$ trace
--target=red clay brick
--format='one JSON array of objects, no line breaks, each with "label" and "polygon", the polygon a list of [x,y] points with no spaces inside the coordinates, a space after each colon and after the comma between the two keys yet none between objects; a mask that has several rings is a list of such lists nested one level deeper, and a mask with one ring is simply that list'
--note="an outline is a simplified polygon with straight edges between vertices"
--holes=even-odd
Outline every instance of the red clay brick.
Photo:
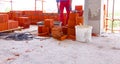
[{"label": "red clay brick", "polygon": [[0,23],[0,31],[8,30],[8,23],[7,22],[4,22]]},{"label": "red clay brick", "polygon": [[64,35],[60,37],[60,39],[61,41],[67,39],[67,35]]},{"label": "red clay brick", "polygon": [[83,10],[83,6],[81,5],[76,5],[75,7],[75,11],[76,10],[78,11]]},{"label": "red clay brick", "polygon": [[42,27],[44,26],[38,26],[38,33],[42,33]]},{"label": "red clay brick", "polygon": [[3,22],[8,22],[9,16],[8,18],[8,14],[0,14],[0,23]]},{"label": "red clay brick", "polygon": [[68,27],[64,26],[62,26],[62,31],[64,35],[67,35]]},{"label": "red clay brick", "polygon": [[62,28],[60,27],[53,27],[51,33],[53,37],[58,39],[63,35],[62,30]]},{"label": "red clay brick", "polygon": [[8,29],[18,28],[18,21],[10,20],[8,22]]},{"label": "red clay brick", "polygon": [[38,37],[39,36],[49,37],[48,32],[43,32],[45,33],[38,33]]},{"label": "red clay brick", "polygon": [[82,24],[83,26],[84,18],[82,16],[80,17],[76,17],[76,25],[78,25]]},{"label": "red clay brick", "polygon": [[45,19],[44,21],[44,25],[47,27],[52,28],[54,25],[54,20],[52,19]]},{"label": "red clay brick", "polygon": [[68,33],[66,34],[71,35],[75,35],[75,28],[68,28]]},{"label": "red clay brick", "polygon": [[29,18],[27,17],[19,17],[19,26],[22,26],[24,28],[29,28],[30,24]]}]

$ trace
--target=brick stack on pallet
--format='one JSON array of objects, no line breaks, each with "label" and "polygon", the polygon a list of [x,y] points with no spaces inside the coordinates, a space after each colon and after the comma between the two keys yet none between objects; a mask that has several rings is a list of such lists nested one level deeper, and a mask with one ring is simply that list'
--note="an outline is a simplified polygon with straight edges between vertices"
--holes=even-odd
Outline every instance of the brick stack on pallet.
[{"label": "brick stack on pallet", "polygon": [[51,31],[53,31],[51,33],[53,38],[58,39],[56,40],[61,40],[61,41],[66,39],[67,37],[68,36],[64,34],[62,30],[62,27],[58,26],[54,26],[56,27],[53,27]]},{"label": "brick stack on pallet", "polygon": [[18,21],[10,20],[8,20],[8,29],[11,29],[18,28]]},{"label": "brick stack on pallet", "polygon": [[38,26],[38,35],[41,36],[48,36],[52,35],[53,38],[60,40],[65,40],[66,38],[74,40],[76,40],[75,27],[76,25],[83,24],[83,17],[80,17],[78,13],[70,13],[69,19],[68,22],[68,26],[61,26],[63,27],[59,26],[55,26],[54,24],[54,20],[52,19],[45,19],[44,21],[44,25],[42,25]]},{"label": "brick stack on pallet", "polygon": [[50,37],[48,36],[50,36],[49,29],[48,27],[42,26],[38,26],[38,36]]},{"label": "brick stack on pallet", "polygon": [[11,11],[7,14],[9,14],[9,19],[12,20],[18,21],[19,19],[19,17],[21,17],[23,13],[21,12],[23,11]]},{"label": "brick stack on pallet", "polygon": [[7,30],[8,28],[8,15],[6,14],[0,14],[0,31]]},{"label": "brick stack on pallet", "polygon": [[81,5],[77,5],[76,4],[75,9],[79,15],[79,16],[83,16],[83,6]]},{"label": "brick stack on pallet", "polygon": [[76,21],[76,17],[79,15],[76,13],[70,13],[69,19],[68,22],[68,27],[67,31],[68,39],[76,40],[74,39],[76,39],[75,36],[75,29]]},{"label": "brick stack on pallet", "polygon": [[84,19],[83,16],[77,16],[76,19],[76,25],[81,25],[79,24],[83,25],[83,23]]},{"label": "brick stack on pallet", "polygon": [[63,40],[67,38],[67,35],[64,35],[62,31],[62,27],[60,26],[55,26],[54,24],[54,20],[52,19],[46,19],[45,18],[44,23],[43,25],[39,25],[38,28],[38,36],[46,36],[44,37],[49,36],[47,37],[51,36],[56,39],[61,40]]},{"label": "brick stack on pallet", "polygon": [[[75,26],[78,25],[82,24],[83,25],[84,18],[83,17],[83,11],[82,6],[75,6],[77,7],[75,9],[80,12],[74,12],[70,13],[68,22],[68,26],[61,26],[63,27],[59,26],[54,26],[54,23],[52,22],[55,22],[50,19],[46,19],[51,17],[47,16],[46,14],[44,17],[45,21],[44,19],[44,25],[42,26],[38,26],[38,32],[40,37],[42,35],[43,37],[43,33],[45,37],[45,35],[50,35],[51,34],[53,38],[60,40],[65,40],[66,38],[74,40],[76,40],[76,36],[75,32],[76,34],[75,30]],[[42,28],[44,27],[48,28],[50,29],[46,29],[47,34],[45,34],[45,32],[41,32],[44,30]]]},{"label": "brick stack on pallet", "polygon": [[28,12],[29,17],[31,21],[32,26],[33,25],[36,25],[38,21],[44,20],[43,19],[42,13],[44,13],[42,11],[26,11],[25,13],[27,16],[27,12]]},{"label": "brick stack on pallet", "polygon": [[50,36],[51,30],[54,25],[54,20],[52,19],[45,19],[44,21],[44,25],[39,25],[38,28],[38,35],[41,36]]},{"label": "brick stack on pallet", "polygon": [[77,11],[76,14],[77,12],[79,16],[76,17],[76,25],[82,24],[83,26],[83,20],[84,22],[83,18],[84,20],[83,15],[83,6],[81,5],[77,5],[76,4],[75,9]]},{"label": "brick stack on pallet", "polygon": [[11,29],[18,28],[18,21],[10,20],[9,19],[9,18],[8,14],[0,14],[0,31],[10,30]]},{"label": "brick stack on pallet", "polygon": [[30,24],[29,17],[19,17],[18,23],[19,21],[19,26],[20,26],[24,28],[29,28],[30,26]]},{"label": "brick stack on pallet", "polygon": [[61,36],[62,38],[63,33],[62,32],[62,28],[60,27],[53,27],[51,31],[51,32],[53,38],[60,39]]}]

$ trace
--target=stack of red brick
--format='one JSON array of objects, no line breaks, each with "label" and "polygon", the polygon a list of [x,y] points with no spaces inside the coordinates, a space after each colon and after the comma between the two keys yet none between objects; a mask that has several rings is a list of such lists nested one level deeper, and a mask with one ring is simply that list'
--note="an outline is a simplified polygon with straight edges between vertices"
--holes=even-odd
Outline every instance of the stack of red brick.
[{"label": "stack of red brick", "polygon": [[62,31],[62,27],[58,26],[55,26],[54,24],[54,20],[52,19],[45,19],[44,21],[44,25],[42,25],[38,26],[38,35],[41,36],[48,36],[49,38],[50,34],[53,38],[60,40],[63,40],[67,38],[67,35],[64,35]]},{"label": "stack of red brick", "polygon": [[83,24],[83,17],[78,15],[80,14],[78,13],[70,13],[69,19],[68,22],[68,26],[61,26],[63,27],[59,26],[54,26],[54,20],[52,19],[45,19],[44,21],[44,25],[42,26],[38,26],[38,30],[39,36],[50,36],[50,34],[51,34],[53,38],[60,40],[63,40],[67,38],[69,39],[76,40],[75,31],[75,26],[81,24]]},{"label": "stack of red brick", "polygon": [[7,30],[8,28],[8,15],[6,14],[0,14],[0,31]]},{"label": "stack of red brick", "polygon": [[56,21],[60,20],[59,19],[59,15],[56,13],[44,13],[41,11],[34,11],[29,10],[25,11],[11,11],[7,14],[9,14],[9,19],[13,20],[17,20],[18,22],[20,16],[21,17],[29,17],[30,23],[30,24],[35,25],[38,23],[36,22],[43,21],[45,20],[43,19],[54,19]]},{"label": "stack of red brick", "polygon": [[9,20],[8,21],[8,30],[11,29],[18,28],[19,27],[18,22],[19,21]]},{"label": "stack of red brick", "polygon": [[42,25],[38,26],[38,35],[41,36],[50,36],[51,30],[54,25],[54,20],[52,19],[45,19],[44,21],[44,25]]},{"label": "stack of red brick", "polygon": [[56,39],[61,40],[61,41],[66,39],[67,37],[67,35],[63,33],[62,28],[63,27],[58,26],[54,26],[56,27],[53,27],[51,31],[52,31],[52,37]]},{"label": "stack of red brick", "polygon": [[24,28],[29,28],[30,26],[30,22],[29,17],[20,17],[18,18],[19,26],[20,26]]},{"label": "stack of red brick", "polygon": [[83,6],[81,5],[77,5],[76,4],[75,9],[79,15],[79,16],[83,16]]},{"label": "stack of red brick", "polygon": [[68,22],[68,27],[67,31],[68,39],[76,40],[75,39],[75,29],[76,21],[76,17],[79,15],[76,13],[70,13],[70,14]]},{"label": "stack of red brick", "polygon": [[19,27],[18,26],[18,22],[17,21],[9,20],[9,18],[8,14],[0,14],[0,31],[8,30],[11,29]]},{"label": "stack of red brick", "polygon": [[79,25],[80,23],[83,24],[83,6],[81,5],[77,5],[76,4],[75,9],[77,12],[79,16],[76,17],[76,24]]}]

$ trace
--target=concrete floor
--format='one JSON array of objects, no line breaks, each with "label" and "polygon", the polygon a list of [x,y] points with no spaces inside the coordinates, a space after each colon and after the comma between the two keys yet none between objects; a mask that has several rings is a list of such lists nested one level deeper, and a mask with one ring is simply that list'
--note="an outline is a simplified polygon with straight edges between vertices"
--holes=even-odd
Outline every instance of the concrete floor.
[{"label": "concrete floor", "polygon": [[[84,43],[76,41],[68,40],[67,39],[63,41],[59,41],[55,39],[51,38],[53,37],[48,38],[40,37],[42,39],[35,39],[28,41],[20,41],[8,40],[0,39],[0,64],[120,64],[120,36],[119,36],[120,34],[108,34],[102,37],[92,37],[92,41],[88,43]],[[36,30],[37,28],[33,29]],[[27,29],[26,31],[28,31]]]}]

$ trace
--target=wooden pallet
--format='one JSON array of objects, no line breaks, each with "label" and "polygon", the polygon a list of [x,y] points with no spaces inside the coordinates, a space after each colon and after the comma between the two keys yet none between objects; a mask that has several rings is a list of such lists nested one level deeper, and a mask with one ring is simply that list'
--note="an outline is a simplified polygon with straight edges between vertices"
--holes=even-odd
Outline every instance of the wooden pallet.
[{"label": "wooden pallet", "polygon": [[19,31],[23,29],[23,27],[19,27],[17,28],[11,29],[0,31],[0,33],[7,32],[13,32],[17,30],[19,30]]}]

